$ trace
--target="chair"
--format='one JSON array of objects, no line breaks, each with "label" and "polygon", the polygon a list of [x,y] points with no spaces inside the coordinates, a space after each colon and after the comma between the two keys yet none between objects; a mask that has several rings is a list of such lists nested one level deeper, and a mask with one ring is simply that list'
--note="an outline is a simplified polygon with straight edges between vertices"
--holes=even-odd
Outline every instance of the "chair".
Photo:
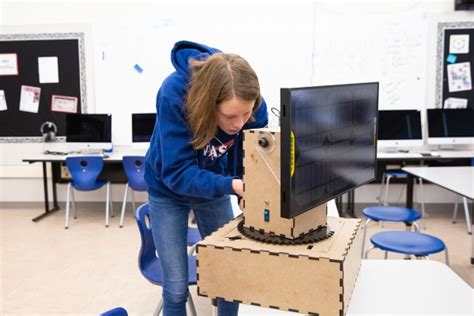
[{"label": "chair", "polygon": [[413,209],[403,207],[385,206],[374,206],[363,209],[362,213],[367,219],[363,227],[364,232],[363,233],[362,256],[364,256],[366,235],[367,231],[367,227],[370,221],[383,222],[383,221],[405,223],[407,231],[411,230],[412,224],[415,228],[415,231],[419,231],[419,225],[415,222],[421,218],[420,213]]},{"label": "chair", "polygon": [[70,201],[72,200],[73,211],[75,220],[77,218],[77,214],[75,204],[74,191],[73,189],[80,191],[93,191],[101,188],[106,184],[106,201],[105,222],[105,226],[108,227],[109,223],[109,207],[110,205],[111,216],[113,216],[113,209],[111,192],[110,187],[110,181],[97,179],[103,167],[104,162],[102,156],[73,156],[71,157],[67,157],[65,161],[72,179],[68,185],[66,206],[65,223],[65,229],[68,229],[69,225],[69,215]]},{"label": "chair", "polygon": [[[146,203],[138,207],[135,217],[140,232],[141,240],[141,246],[138,261],[140,270],[143,276],[151,283],[157,285],[162,286],[163,282],[163,273],[160,260],[157,253],[153,240],[150,222],[149,207],[147,203]],[[196,264],[196,257],[189,255],[188,258],[188,285],[197,285]],[[195,309],[191,294],[189,294],[188,301],[189,306],[193,314],[196,315]],[[163,305],[162,299],[161,299],[153,315],[157,316],[161,312]]]},{"label": "chair", "polygon": [[112,309],[101,314],[99,315],[102,316],[128,316],[128,315],[127,311],[123,308],[122,307],[119,307]]},{"label": "chair", "polygon": [[[388,169],[383,172],[382,180],[380,190],[379,196],[377,198],[381,205],[388,206],[388,200],[390,180],[393,178],[407,178],[408,174],[404,171],[400,169]],[[424,202],[423,181],[421,178],[417,178],[419,182],[420,190],[420,201],[422,213],[422,217],[426,219],[426,215]]]},{"label": "chair", "polygon": [[404,231],[385,231],[383,232],[378,232],[371,237],[371,242],[373,245],[365,253],[364,258],[367,259],[368,254],[372,249],[377,248],[385,251],[385,259],[387,259],[389,251],[409,255],[414,255],[419,259],[428,257],[428,255],[440,252],[444,250],[445,252],[445,263],[449,266],[448,250],[444,242],[440,239],[431,235],[416,232]]},{"label": "chair", "polygon": [[122,207],[120,222],[119,227],[122,228],[123,224],[124,217],[128,196],[128,189],[131,188],[132,202],[133,210],[136,210],[134,192],[137,191],[143,192],[146,191],[146,184],[144,178],[144,156],[123,156],[122,162],[128,181],[126,185],[125,190]]}]

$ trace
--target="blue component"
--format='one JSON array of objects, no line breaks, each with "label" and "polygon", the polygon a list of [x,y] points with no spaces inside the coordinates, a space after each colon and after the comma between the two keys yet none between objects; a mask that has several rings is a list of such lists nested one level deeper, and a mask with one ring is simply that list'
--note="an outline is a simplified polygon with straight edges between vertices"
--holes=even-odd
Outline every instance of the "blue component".
[{"label": "blue component", "polygon": [[138,73],[142,73],[143,72],[143,68],[137,64],[136,65],[135,63],[134,68]]},{"label": "blue component", "polygon": [[267,222],[269,222],[270,215],[270,211],[267,209],[265,209],[264,212],[264,220]]},{"label": "blue component", "polygon": [[449,54],[446,59],[447,62],[451,64],[452,64],[456,63],[457,57],[456,55]]}]

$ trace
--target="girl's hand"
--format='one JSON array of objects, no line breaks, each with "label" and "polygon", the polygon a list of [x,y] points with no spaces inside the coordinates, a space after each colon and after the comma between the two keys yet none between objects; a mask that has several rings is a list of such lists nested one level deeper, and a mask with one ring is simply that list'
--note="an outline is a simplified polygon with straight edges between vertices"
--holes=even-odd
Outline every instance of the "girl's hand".
[{"label": "girl's hand", "polygon": [[234,193],[241,197],[242,197],[244,193],[243,188],[243,181],[239,179],[233,179],[232,182],[232,186]]}]

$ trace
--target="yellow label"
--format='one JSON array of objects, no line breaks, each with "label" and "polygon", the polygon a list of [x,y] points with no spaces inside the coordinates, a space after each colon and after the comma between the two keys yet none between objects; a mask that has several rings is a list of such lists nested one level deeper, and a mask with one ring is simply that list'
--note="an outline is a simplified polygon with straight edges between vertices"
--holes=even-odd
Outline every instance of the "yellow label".
[{"label": "yellow label", "polygon": [[294,176],[295,168],[295,136],[293,132],[291,132],[290,139],[290,176],[292,177]]}]

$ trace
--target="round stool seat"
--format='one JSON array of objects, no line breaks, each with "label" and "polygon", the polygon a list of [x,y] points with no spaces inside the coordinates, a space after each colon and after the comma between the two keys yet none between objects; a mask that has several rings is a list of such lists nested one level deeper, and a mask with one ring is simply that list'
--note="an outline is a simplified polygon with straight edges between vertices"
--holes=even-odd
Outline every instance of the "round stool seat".
[{"label": "round stool seat", "polygon": [[404,222],[413,222],[421,218],[421,214],[417,211],[411,208],[388,206],[375,206],[371,207],[365,208],[362,212],[366,217],[376,221]]},{"label": "round stool seat", "polygon": [[392,170],[388,169],[390,170],[385,170],[384,173],[392,176],[393,177],[407,177],[407,173],[404,171],[397,169]]},{"label": "round stool seat", "polygon": [[416,232],[400,231],[385,231],[374,234],[370,239],[374,246],[383,250],[393,252],[404,254],[409,254],[419,256],[424,256],[440,252],[445,249],[445,245],[443,241],[433,236],[426,234]]}]

